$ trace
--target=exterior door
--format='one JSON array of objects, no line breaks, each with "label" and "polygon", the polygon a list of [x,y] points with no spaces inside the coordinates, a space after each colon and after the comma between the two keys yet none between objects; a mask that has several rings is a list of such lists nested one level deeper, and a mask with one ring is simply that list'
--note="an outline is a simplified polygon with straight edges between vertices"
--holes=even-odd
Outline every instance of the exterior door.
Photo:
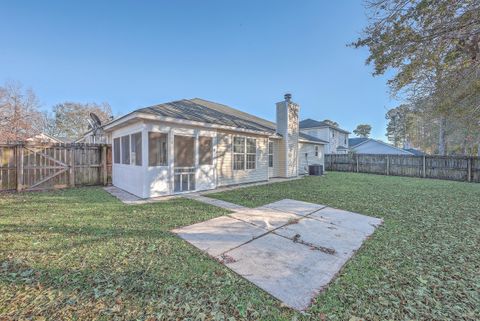
[{"label": "exterior door", "polygon": [[196,190],[196,185],[195,146],[195,136],[188,136],[174,135],[174,192],[177,193],[192,191]]}]

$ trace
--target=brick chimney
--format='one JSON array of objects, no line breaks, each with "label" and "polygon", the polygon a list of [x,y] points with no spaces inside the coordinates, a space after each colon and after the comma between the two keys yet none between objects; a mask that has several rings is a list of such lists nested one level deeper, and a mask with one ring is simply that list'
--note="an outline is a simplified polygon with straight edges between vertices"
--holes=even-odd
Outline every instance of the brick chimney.
[{"label": "brick chimney", "polygon": [[288,93],[284,95],[284,101],[276,103],[276,117],[277,133],[282,136],[282,138],[279,144],[278,152],[277,156],[279,161],[279,171],[282,177],[294,177],[298,176],[298,149],[299,127],[299,105],[291,101],[292,94]]}]

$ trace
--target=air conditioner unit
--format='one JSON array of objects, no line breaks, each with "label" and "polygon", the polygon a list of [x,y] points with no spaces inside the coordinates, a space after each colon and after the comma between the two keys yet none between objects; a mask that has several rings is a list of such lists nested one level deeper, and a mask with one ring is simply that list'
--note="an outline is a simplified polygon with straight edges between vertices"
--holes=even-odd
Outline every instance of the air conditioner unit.
[{"label": "air conditioner unit", "polygon": [[323,174],[323,165],[309,165],[309,175],[314,176],[322,176]]}]

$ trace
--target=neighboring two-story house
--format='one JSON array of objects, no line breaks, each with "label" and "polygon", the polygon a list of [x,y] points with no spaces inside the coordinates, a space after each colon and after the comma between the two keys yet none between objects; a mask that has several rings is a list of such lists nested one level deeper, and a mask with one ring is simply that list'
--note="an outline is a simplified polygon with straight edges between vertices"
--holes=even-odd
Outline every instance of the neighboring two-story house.
[{"label": "neighboring two-story house", "polygon": [[322,121],[318,121],[311,119],[304,119],[299,124],[301,132],[317,138],[329,142],[325,146],[325,154],[347,154],[349,149],[349,137],[350,132],[333,125],[327,122]]}]

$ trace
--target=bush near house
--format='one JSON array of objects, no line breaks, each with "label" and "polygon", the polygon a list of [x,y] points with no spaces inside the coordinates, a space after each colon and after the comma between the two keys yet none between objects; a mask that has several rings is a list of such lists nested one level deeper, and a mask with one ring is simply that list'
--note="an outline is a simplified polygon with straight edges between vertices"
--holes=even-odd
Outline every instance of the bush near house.
[{"label": "bush near house", "polygon": [[309,177],[301,180],[247,188],[216,194],[210,196],[252,207],[287,198],[319,203],[384,218],[385,223],[346,266],[336,280],[315,301],[304,316],[280,305],[278,301],[169,232],[173,228],[190,224],[225,214],[224,210],[185,199],[175,199],[159,203],[131,206],[122,204],[99,188],[83,188],[44,193],[6,194],[0,197],[0,319],[28,318],[105,320],[110,319],[170,320],[175,319],[208,320],[268,320],[317,319],[340,320],[362,318],[369,320],[433,319],[440,320],[455,319],[476,320],[480,313],[479,245],[480,225],[480,188],[477,184],[347,173],[328,173],[327,177]]}]

